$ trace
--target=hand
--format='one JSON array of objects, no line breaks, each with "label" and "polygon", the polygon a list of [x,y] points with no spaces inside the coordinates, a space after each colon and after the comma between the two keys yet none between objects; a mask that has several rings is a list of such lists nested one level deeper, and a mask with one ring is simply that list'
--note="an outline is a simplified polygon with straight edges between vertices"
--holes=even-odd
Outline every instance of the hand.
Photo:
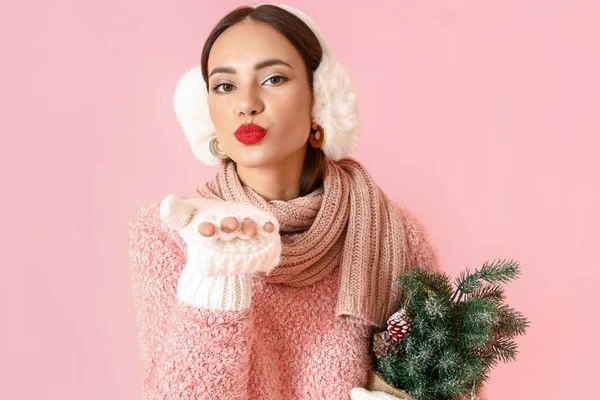
[{"label": "hand", "polygon": [[350,392],[351,400],[402,400],[397,397],[378,391],[370,391],[364,388],[354,387]]},{"label": "hand", "polygon": [[[226,217],[221,222],[221,231],[228,233],[235,232],[240,226],[240,222],[234,217]],[[250,238],[256,236],[258,227],[255,221],[249,218],[242,221],[241,226],[242,233],[246,234]],[[217,230],[213,222],[205,221],[199,224],[198,231],[202,236],[209,237],[213,236]],[[267,222],[263,228],[265,232],[270,233],[274,231],[275,227],[271,222]]]},{"label": "hand", "polygon": [[172,193],[162,201],[160,207],[161,220],[170,227],[177,230],[185,242],[187,250],[187,260],[177,284],[177,295],[181,301],[194,307],[214,310],[239,311],[250,307],[252,296],[252,281],[249,275],[256,272],[270,274],[280,261],[281,251],[281,243],[278,220],[268,213],[248,204],[233,202],[212,201],[199,198],[182,199]]},{"label": "hand", "polygon": [[172,193],[161,202],[160,210],[161,218],[167,225],[178,230],[187,245],[188,264],[205,276],[226,276],[259,272],[270,273],[280,262],[281,244],[278,221],[274,216],[249,204],[234,202],[219,202],[198,198],[182,199]]}]

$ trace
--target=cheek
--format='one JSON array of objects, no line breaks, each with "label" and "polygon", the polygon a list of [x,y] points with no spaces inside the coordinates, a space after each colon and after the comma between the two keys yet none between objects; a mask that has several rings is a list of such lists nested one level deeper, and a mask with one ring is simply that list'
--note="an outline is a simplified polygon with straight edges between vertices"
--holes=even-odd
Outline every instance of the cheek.
[{"label": "cheek", "polygon": [[283,97],[278,99],[274,99],[271,103],[271,118],[279,123],[283,131],[292,132],[299,135],[305,139],[307,138],[310,130],[311,116],[311,97],[306,91],[294,91]]},{"label": "cheek", "polygon": [[208,106],[209,114],[213,123],[217,129],[225,118],[224,117],[225,113],[223,111],[223,105],[221,100],[215,96],[209,94],[208,102]]}]

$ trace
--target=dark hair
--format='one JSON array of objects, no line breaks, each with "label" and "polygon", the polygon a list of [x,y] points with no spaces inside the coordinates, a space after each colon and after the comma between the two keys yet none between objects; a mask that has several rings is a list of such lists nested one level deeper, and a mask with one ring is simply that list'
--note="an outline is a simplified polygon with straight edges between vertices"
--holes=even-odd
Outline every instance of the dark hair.
[{"label": "dark hair", "polygon": [[[311,92],[313,94],[313,76],[322,59],[322,49],[317,37],[309,27],[297,16],[277,6],[271,5],[262,5],[255,8],[251,7],[242,7],[236,8],[219,21],[210,33],[202,50],[201,61],[202,74],[208,90],[208,60],[210,51],[217,38],[228,28],[241,22],[249,20],[268,24],[288,39],[300,53],[305,63]],[[317,149],[307,144],[300,185],[300,196],[305,195],[316,189],[322,184],[325,171],[325,155],[321,149]]]}]

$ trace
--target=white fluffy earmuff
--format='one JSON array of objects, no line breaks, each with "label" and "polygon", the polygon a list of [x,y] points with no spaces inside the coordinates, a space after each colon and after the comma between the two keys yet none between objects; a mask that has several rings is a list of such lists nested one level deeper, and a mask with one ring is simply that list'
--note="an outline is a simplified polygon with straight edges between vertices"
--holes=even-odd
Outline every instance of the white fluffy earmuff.
[{"label": "white fluffy earmuff", "polygon": [[[261,5],[272,5],[277,6],[299,17],[315,34],[322,48],[323,56],[319,66],[313,75],[313,86],[314,104],[312,110],[312,120],[325,129],[326,138],[322,149],[328,158],[337,161],[349,155],[358,145],[360,134],[360,127],[357,95],[350,74],[333,56],[331,48],[318,27],[308,16],[296,8],[282,4],[263,3],[252,6],[255,8]],[[177,84],[173,101],[175,113],[196,158],[206,165],[218,165],[221,161],[213,156],[209,149],[209,141],[216,133],[208,108],[208,93],[200,66],[194,66],[181,77]]]}]

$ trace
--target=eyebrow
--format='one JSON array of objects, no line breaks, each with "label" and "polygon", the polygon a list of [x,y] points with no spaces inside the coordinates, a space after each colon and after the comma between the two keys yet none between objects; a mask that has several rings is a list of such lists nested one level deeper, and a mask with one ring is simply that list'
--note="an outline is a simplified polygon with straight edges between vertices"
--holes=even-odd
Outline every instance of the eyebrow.
[{"label": "eyebrow", "polygon": [[[254,67],[255,71],[271,66],[278,65],[283,65],[292,68],[291,65],[282,60],[278,59],[270,59],[257,63]],[[232,67],[215,67],[209,75],[208,78],[215,74],[219,73],[223,73],[236,74],[236,70]]]}]

